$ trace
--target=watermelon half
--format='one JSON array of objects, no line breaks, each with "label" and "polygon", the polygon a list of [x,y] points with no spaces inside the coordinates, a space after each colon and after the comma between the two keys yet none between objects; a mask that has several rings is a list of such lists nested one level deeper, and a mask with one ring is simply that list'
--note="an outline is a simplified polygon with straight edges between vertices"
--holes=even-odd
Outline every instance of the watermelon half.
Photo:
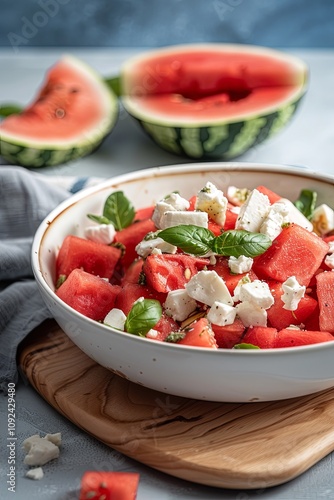
[{"label": "watermelon half", "polygon": [[95,149],[112,129],[118,116],[118,99],[97,73],[81,61],[71,56],[64,56],[51,68],[46,76],[46,80],[33,103],[26,108],[20,113],[9,116],[0,124],[1,140],[1,155],[9,162],[29,167],[38,167],[61,164],[86,155]]},{"label": "watermelon half", "polygon": [[280,130],[289,122],[306,90],[307,84],[307,67],[300,59],[278,51],[254,46],[215,44],[192,44],[183,46],[167,47],[136,56],[126,61],[121,70],[120,83],[123,104],[128,113],[138,120],[143,128],[158,145],[171,152],[185,155],[191,158],[215,158],[230,159],[238,156]]}]

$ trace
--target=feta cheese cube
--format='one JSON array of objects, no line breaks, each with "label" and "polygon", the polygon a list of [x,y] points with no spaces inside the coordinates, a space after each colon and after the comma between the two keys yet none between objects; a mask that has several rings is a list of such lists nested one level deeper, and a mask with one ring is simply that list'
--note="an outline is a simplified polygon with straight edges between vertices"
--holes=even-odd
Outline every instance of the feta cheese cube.
[{"label": "feta cheese cube", "polygon": [[171,291],[167,294],[166,300],[164,304],[164,308],[167,315],[172,317],[175,321],[183,321],[188,318],[190,314],[196,310],[197,305],[196,300],[190,297],[185,289],[179,289]]},{"label": "feta cheese cube", "polygon": [[235,302],[239,302],[240,300],[240,292],[242,284],[251,283],[251,279],[250,279],[248,274],[242,278],[237,284],[237,285],[234,290],[233,295],[233,301]]},{"label": "feta cheese cube", "polygon": [[189,209],[190,205],[189,201],[186,199],[182,197],[177,193],[171,193],[164,199],[165,203],[166,203],[172,206],[175,210],[180,211],[185,211]]},{"label": "feta cheese cube", "polygon": [[235,321],[236,313],[236,309],[230,305],[216,301],[212,305],[208,314],[207,315],[207,319],[212,323],[219,326],[223,326],[231,324]]},{"label": "feta cheese cube", "polygon": [[282,230],[282,225],[286,223],[290,222],[289,211],[285,203],[277,202],[270,206],[270,208],[267,216],[264,220],[260,227],[260,232],[267,235],[272,241],[279,235]]},{"label": "feta cheese cube", "polygon": [[208,226],[208,215],[206,212],[194,211],[166,211],[160,221],[160,228],[163,229],[180,225],[194,225],[207,228]]},{"label": "feta cheese cube", "polygon": [[244,230],[252,232],[259,232],[261,226],[267,216],[269,212],[270,206],[270,202],[268,197],[260,192],[255,188],[249,195],[244,203],[241,207],[239,215],[236,222],[235,229],[240,230]]},{"label": "feta cheese cube", "polygon": [[326,234],[334,229],[334,210],[325,204],[322,204],[316,208],[313,213],[311,220],[314,230],[317,234],[321,236]]},{"label": "feta cheese cube", "polygon": [[119,330],[124,331],[124,327],[126,319],[126,316],[123,311],[117,308],[112,308],[106,316],[102,322],[108,326],[115,328]]},{"label": "feta cheese cube", "polygon": [[195,207],[198,210],[208,213],[211,219],[217,223],[223,226],[225,222],[227,205],[228,201],[221,190],[217,189],[215,185],[210,182],[207,182],[204,188],[198,192]]},{"label": "feta cheese cube", "polygon": [[86,238],[95,242],[106,244],[113,243],[116,232],[115,227],[111,224],[101,224],[99,225],[86,227],[84,233]]},{"label": "feta cheese cube", "polygon": [[51,460],[59,457],[59,447],[54,444],[50,441],[37,435],[35,435],[23,441],[23,448],[28,452],[24,460],[24,464],[32,466],[40,466],[45,464]]},{"label": "feta cheese cube", "polygon": [[258,326],[267,326],[267,311],[261,307],[255,306],[253,302],[245,301],[236,305],[235,308],[238,316],[242,322],[245,327]]},{"label": "feta cheese cube", "polygon": [[328,254],[325,258],[324,262],[329,268],[333,270],[334,268],[334,253]]},{"label": "feta cheese cube", "polygon": [[241,206],[246,200],[250,193],[250,190],[246,188],[238,188],[234,186],[229,186],[227,190],[227,197],[228,201],[234,205],[239,206]]},{"label": "feta cheese cube", "polygon": [[175,254],[177,251],[177,247],[164,241],[162,238],[156,237],[158,238],[150,239],[146,240],[144,239],[137,245],[135,249],[138,255],[144,258],[151,254],[154,249],[159,249],[163,253]]},{"label": "feta cheese cube", "polygon": [[267,309],[271,307],[274,303],[274,299],[270,291],[268,284],[259,280],[255,280],[250,283],[242,284],[240,289],[239,296],[240,301],[244,302],[245,301],[251,303],[256,307]]},{"label": "feta cheese cube", "polygon": [[161,220],[164,215],[166,211],[186,211],[190,205],[189,201],[183,198],[176,193],[172,193],[163,200],[161,200],[157,203],[153,212],[152,219],[155,225],[159,229],[161,229]]},{"label": "feta cheese cube", "polygon": [[25,476],[28,478],[35,480],[39,480],[43,478],[44,477],[44,473],[42,468],[40,467],[36,467],[38,468],[31,469],[26,472]]},{"label": "feta cheese cube", "polygon": [[283,198],[281,198],[278,202],[285,205],[288,211],[288,216],[289,222],[297,224],[311,232],[312,230],[313,232],[313,225],[297,208],[290,200]]},{"label": "feta cheese cube", "polygon": [[233,300],[223,279],[214,271],[200,271],[190,279],[190,281],[184,286],[189,296],[198,301],[210,306],[216,301],[231,305],[234,305]]},{"label": "feta cheese cube", "polygon": [[305,295],[306,287],[299,284],[295,276],[291,276],[282,284],[283,294],[280,299],[284,302],[284,309],[293,311],[296,310],[301,299]]},{"label": "feta cheese cube", "polygon": [[229,257],[228,264],[230,269],[232,273],[236,274],[240,274],[249,272],[251,270],[253,263],[253,258],[244,256],[245,255],[242,255],[237,258],[233,256]]}]

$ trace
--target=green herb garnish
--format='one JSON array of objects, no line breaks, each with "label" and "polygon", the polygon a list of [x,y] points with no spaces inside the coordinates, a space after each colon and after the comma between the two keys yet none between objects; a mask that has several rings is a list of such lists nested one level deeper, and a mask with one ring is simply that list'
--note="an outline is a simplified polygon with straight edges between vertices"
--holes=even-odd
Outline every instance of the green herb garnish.
[{"label": "green herb garnish", "polygon": [[317,197],[317,192],[310,190],[305,189],[301,191],[301,192],[298,199],[296,200],[294,204],[298,209],[306,218],[311,219],[316,205]]},{"label": "green herb garnish", "polygon": [[132,334],[140,336],[145,336],[151,328],[152,328],[157,324],[161,317],[162,313],[162,307],[159,301],[151,299],[140,299],[134,303],[129,313],[125,322],[125,331]]},{"label": "green herb garnish", "polygon": [[113,224],[116,230],[119,231],[129,226],[133,221],[135,217],[135,211],[134,207],[128,198],[124,194],[122,191],[117,191],[109,195],[105,203],[102,216],[91,214],[87,214],[88,218],[92,220],[101,224]]},{"label": "green herb garnish", "polygon": [[233,348],[234,349],[259,349],[261,348],[257,346],[249,343],[242,343],[238,344],[235,344]]},{"label": "green herb garnish", "polygon": [[250,257],[254,257],[263,253],[271,246],[272,242],[268,236],[260,233],[253,233],[241,230],[232,230],[226,231],[217,237],[208,229],[193,225],[179,225],[160,231],[159,236],[165,241],[178,247],[186,253],[202,256],[211,252],[219,255],[239,257],[241,254]]}]

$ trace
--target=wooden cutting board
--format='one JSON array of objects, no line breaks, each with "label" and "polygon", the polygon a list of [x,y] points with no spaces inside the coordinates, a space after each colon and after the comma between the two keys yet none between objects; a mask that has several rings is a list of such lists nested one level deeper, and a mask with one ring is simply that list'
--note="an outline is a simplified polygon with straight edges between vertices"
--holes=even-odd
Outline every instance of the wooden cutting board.
[{"label": "wooden cutting board", "polygon": [[163,394],[132,383],[98,365],[73,344],[55,322],[49,320],[27,338],[19,351],[19,364],[33,386],[53,407],[79,427],[111,447],[145,464],[171,475],[207,485],[237,489],[260,488],[281,484],[301,474],[334,449],[334,390],[329,390],[309,396],[276,402],[268,402],[241,404],[204,402]]}]

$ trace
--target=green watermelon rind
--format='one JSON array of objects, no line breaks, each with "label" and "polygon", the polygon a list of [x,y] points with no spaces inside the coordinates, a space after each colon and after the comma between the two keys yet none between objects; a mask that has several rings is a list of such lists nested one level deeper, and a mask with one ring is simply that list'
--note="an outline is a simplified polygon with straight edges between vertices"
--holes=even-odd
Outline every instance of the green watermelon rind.
[{"label": "green watermelon rind", "polygon": [[50,166],[56,166],[60,164],[64,164],[86,156],[98,148],[105,138],[113,129],[118,118],[119,108],[118,98],[112,91],[104,81],[94,70],[84,63],[70,56],[65,56],[86,69],[101,86],[109,102],[110,112],[107,118],[105,118],[93,129],[89,133],[88,137],[67,143],[55,141],[53,144],[41,141],[37,142],[30,140],[26,141],[20,137],[16,137],[12,134],[9,136],[1,130],[0,150],[0,154],[4,159],[10,163],[27,167],[34,168]]},{"label": "green watermelon rind", "polygon": [[259,114],[248,119],[219,125],[193,127],[167,126],[138,118],[134,116],[144,130],[155,143],[167,151],[176,154],[194,159],[215,159],[230,160],[242,155],[247,151],[268,139],[283,129],[292,118],[303,97],[301,95],[296,101],[288,103],[277,110],[268,114]]}]

